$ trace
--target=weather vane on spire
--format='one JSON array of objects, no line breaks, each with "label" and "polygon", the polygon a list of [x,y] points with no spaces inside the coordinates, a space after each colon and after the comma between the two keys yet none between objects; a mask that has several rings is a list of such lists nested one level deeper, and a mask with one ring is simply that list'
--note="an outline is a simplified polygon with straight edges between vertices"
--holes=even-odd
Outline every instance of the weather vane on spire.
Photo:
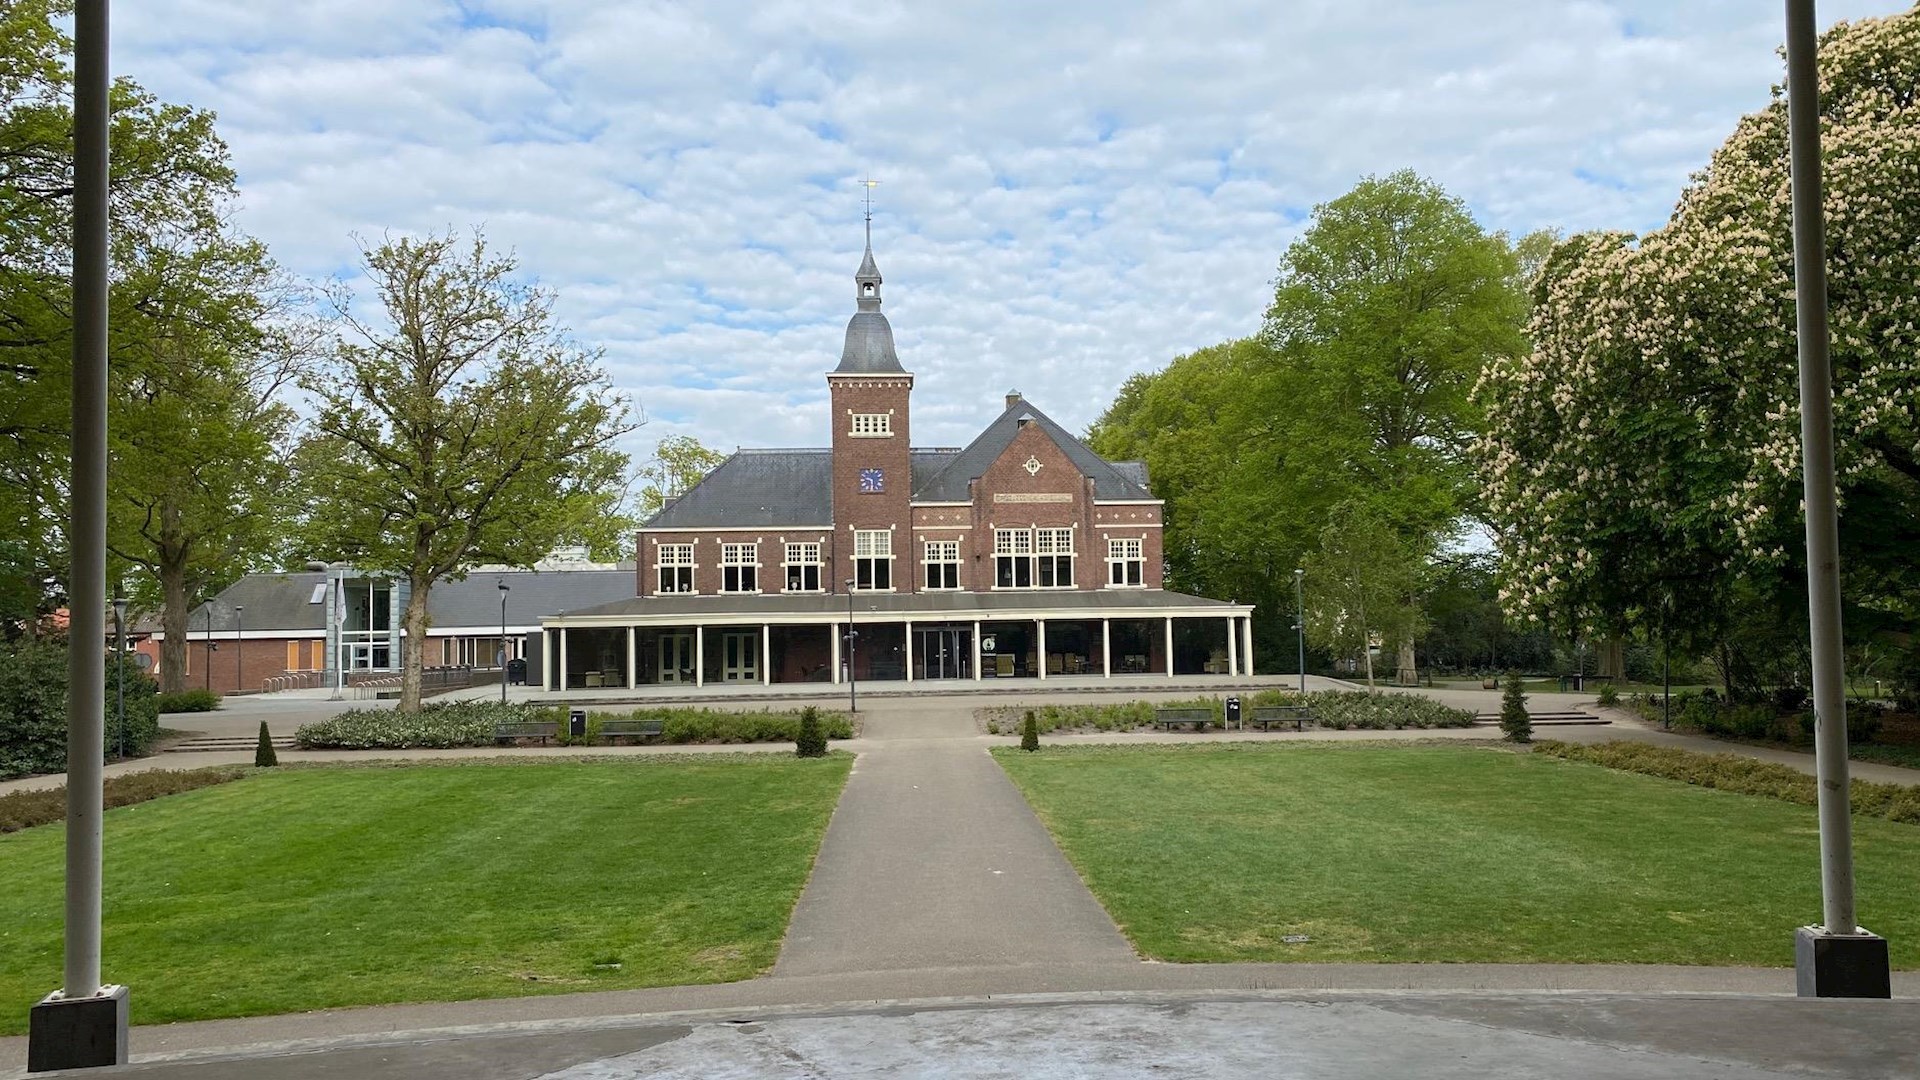
[{"label": "weather vane on spire", "polygon": [[863,194],[864,200],[864,216],[866,224],[867,246],[871,248],[871,222],[872,218],[871,205],[871,190],[881,182],[869,177],[860,180],[864,190]]}]

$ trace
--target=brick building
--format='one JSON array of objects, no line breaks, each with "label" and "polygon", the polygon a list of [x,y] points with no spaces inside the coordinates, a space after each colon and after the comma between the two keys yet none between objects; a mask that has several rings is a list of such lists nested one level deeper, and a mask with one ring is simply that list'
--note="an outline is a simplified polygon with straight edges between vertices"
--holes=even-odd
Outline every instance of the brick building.
[{"label": "brick building", "polygon": [[910,444],[913,375],[901,365],[881,302],[881,278],[869,244],[855,277],[857,310],[848,324],[841,361],[827,376],[831,405],[828,448],[740,450],[640,529],[632,596],[547,617],[535,676],[553,689],[662,684],[840,682],[850,673],[862,681],[1251,673],[1251,607],[1165,591],[1162,587],[1162,502],[1151,495],[1142,463],[1105,461],[1016,392],[1006,396],[1003,411],[964,449],[917,449]]}]

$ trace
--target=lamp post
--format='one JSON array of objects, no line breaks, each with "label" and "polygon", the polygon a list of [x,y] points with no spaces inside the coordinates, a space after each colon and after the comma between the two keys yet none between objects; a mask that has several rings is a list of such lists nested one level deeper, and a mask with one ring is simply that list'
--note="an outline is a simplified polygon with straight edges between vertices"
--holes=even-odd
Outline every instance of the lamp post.
[{"label": "lamp post", "polygon": [[244,687],[243,673],[244,653],[243,637],[244,629],[243,613],[244,607],[240,605],[235,605],[236,627],[236,681],[235,694],[239,693]]},{"label": "lamp post", "polygon": [[850,578],[845,581],[848,597],[848,617],[846,634],[847,652],[847,671],[849,683],[849,713],[857,713],[857,692],[854,659],[855,638],[854,623],[854,593],[855,579]]},{"label": "lamp post", "polygon": [[204,684],[207,691],[211,693],[211,673],[212,657],[217,645],[213,641],[211,628],[213,611],[213,605],[211,600],[207,603],[206,620],[206,630],[205,647],[206,661],[203,673]]},{"label": "lamp post", "polygon": [[125,642],[124,619],[127,603],[121,592],[120,585],[116,583],[112,600],[116,639],[116,726],[118,734],[118,757],[126,758],[126,744],[124,720],[124,682]]},{"label": "lamp post", "polygon": [[1295,568],[1294,575],[1296,590],[1296,610],[1297,654],[1299,689],[1303,695],[1306,691],[1304,660],[1304,619],[1303,584],[1304,572],[1303,568]]},{"label": "lamp post", "polygon": [[507,642],[507,601],[510,588],[503,580],[497,583],[501,605],[501,635],[498,655],[501,673],[501,703],[506,704],[508,679],[507,664],[508,651]]}]

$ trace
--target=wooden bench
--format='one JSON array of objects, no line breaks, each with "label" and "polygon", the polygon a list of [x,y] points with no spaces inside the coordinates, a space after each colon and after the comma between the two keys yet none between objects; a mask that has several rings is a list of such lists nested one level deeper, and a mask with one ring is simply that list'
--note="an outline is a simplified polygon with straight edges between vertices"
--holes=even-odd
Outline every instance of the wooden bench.
[{"label": "wooden bench", "polygon": [[1301,705],[1282,705],[1280,706],[1255,706],[1246,713],[1242,724],[1256,724],[1264,731],[1271,729],[1272,725],[1290,723],[1300,732],[1308,722],[1317,724],[1317,719],[1313,715],[1309,706]]},{"label": "wooden bench", "polygon": [[543,746],[548,739],[557,737],[560,724],[555,721],[514,721],[516,722],[497,722],[494,734],[496,743],[504,745],[523,739],[537,738]]},{"label": "wooden bench", "polygon": [[1177,724],[1192,724],[1196,730],[1203,731],[1214,719],[1214,711],[1209,708],[1155,708],[1155,723],[1162,727],[1169,728]]},{"label": "wooden bench", "polygon": [[600,728],[599,734],[602,738],[610,740],[620,738],[637,738],[660,735],[663,731],[663,721],[657,718],[651,719],[631,718],[627,719],[611,719],[604,722]]}]

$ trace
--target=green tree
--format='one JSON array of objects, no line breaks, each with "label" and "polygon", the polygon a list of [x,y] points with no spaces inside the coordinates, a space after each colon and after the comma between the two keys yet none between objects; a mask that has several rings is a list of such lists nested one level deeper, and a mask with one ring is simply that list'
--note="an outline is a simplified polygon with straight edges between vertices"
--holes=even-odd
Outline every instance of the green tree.
[{"label": "green tree", "polygon": [[[1616,636],[1635,630],[1695,655],[1715,655],[1733,691],[1768,665],[1751,651],[1772,649],[1804,615],[1799,424],[1785,100],[1776,86],[1772,103],[1744,119],[1685,190],[1668,224],[1644,236],[1612,232],[1577,235],[1558,245],[1536,285],[1531,353],[1498,361],[1477,394],[1490,420],[1476,453],[1488,511],[1503,548],[1503,602],[1522,618]],[[1911,105],[1920,77],[1920,10],[1833,27],[1820,46],[1833,378],[1848,627],[1906,641],[1920,615],[1920,579],[1910,554],[1920,543],[1920,373],[1910,361],[1920,343],[1920,246],[1920,114]]]},{"label": "green tree", "polygon": [[266,720],[262,720],[259,725],[254,765],[258,768],[278,767],[277,753],[273,745]]},{"label": "green tree", "polygon": [[1329,515],[1318,547],[1306,557],[1305,568],[1306,632],[1309,640],[1339,656],[1361,655],[1368,686],[1374,687],[1373,642],[1411,641],[1421,628],[1421,612],[1412,599],[1417,593],[1423,564],[1420,555],[1369,501],[1356,499],[1341,503]]},{"label": "green tree", "polygon": [[1522,677],[1519,672],[1509,670],[1504,679],[1500,724],[1506,740],[1524,744],[1531,741],[1532,730],[1531,717],[1527,710]]},{"label": "green tree", "polygon": [[653,458],[638,470],[637,478],[642,485],[637,502],[636,513],[641,520],[649,519],[670,501],[685,493],[725,460],[727,455],[707,448],[692,436],[675,435],[664,438],[657,443]]},{"label": "green tree", "polygon": [[315,402],[312,434],[301,447],[299,464],[312,507],[307,523],[314,550],[399,579],[407,589],[401,709],[417,712],[429,593],[437,582],[458,577],[478,562],[528,566],[561,543],[583,543],[604,551],[619,541],[623,520],[617,514],[629,459],[614,444],[634,428],[626,401],[611,389],[596,354],[573,343],[551,322],[552,294],[514,279],[515,261],[490,253],[480,235],[464,243],[452,233],[394,240],[363,253],[365,272],[383,310],[379,323],[358,316],[343,287],[333,295],[343,333],[334,354],[300,382]]},{"label": "green tree", "polygon": [[1024,715],[1021,728],[1020,747],[1025,752],[1037,752],[1039,748],[1039,732],[1037,719],[1035,713],[1031,710],[1027,710]]}]

